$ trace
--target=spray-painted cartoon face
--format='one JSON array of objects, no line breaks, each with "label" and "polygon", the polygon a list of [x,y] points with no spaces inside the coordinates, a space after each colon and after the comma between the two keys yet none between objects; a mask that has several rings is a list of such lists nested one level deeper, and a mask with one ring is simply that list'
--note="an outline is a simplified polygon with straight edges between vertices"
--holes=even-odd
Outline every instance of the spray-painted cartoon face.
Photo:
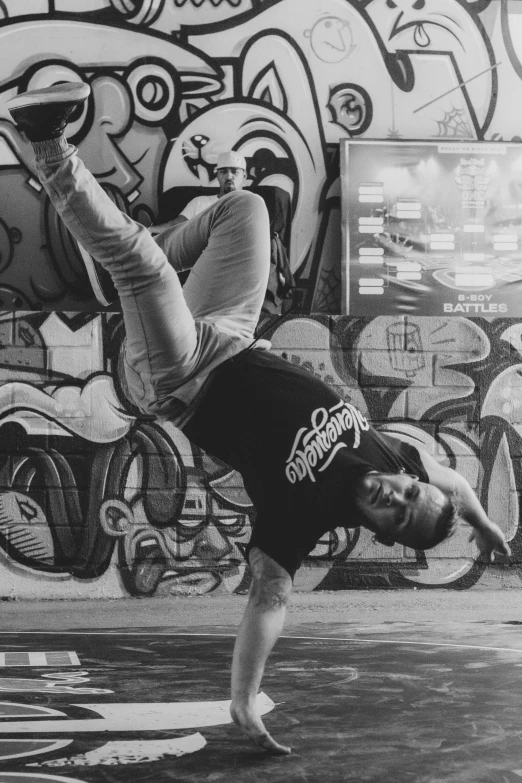
[{"label": "spray-painted cartoon face", "polygon": [[305,31],[304,36],[310,39],[310,43],[314,52],[319,59],[325,62],[332,63],[336,63],[345,59],[350,55],[354,48],[352,32],[349,22],[338,17],[334,16],[325,16],[317,22],[312,28]]},{"label": "spray-painted cartoon face", "polygon": [[188,468],[187,473],[187,485],[183,505],[175,521],[168,527],[161,529],[150,524],[142,502],[106,501],[100,512],[101,525],[106,533],[119,538],[119,558],[127,591],[133,595],[203,594],[221,587],[232,593],[242,582],[247,567],[242,553],[250,537],[252,506],[244,490],[233,490],[237,501],[238,494],[243,495],[243,507],[228,501],[225,492],[214,488],[207,474],[201,469]]},{"label": "spray-painted cartoon face", "polygon": [[[6,56],[0,69],[0,167],[0,188],[12,194],[9,200],[1,200],[0,217],[8,224],[14,224],[16,215],[24,214],[24,228],[12,267],[13,279],[4,281],[20,287],[21,279],[37,304],[78,305],[90,294],[84,271],[73,241],[59,229],[35,176],[26,175],[33,170],[33,156],[28,144],[13,124],[7,110],[6,101],[18,92],[45,87],[63,81],[90,83],[91,95],[83,108],[74,115],[68,129],[68,137],[78,148],[84,162],[121,208],[142,222],[150,223],[157,213],[157,182],[160,164],[167,142],[180,124],[187,96],[196,102],[220,86],[212,68],[199,56],[163,39],[155,40],[154,57],[150,56],[150,37],[136,30],[114,29],[107,26],[62,20],[42,21],[9,24],[0,30],[0,47]],[[97,54],[97,66],[92,66],[93,48]],[[42,236],[42,208],[45,231]]]},{"label": "spray-painted cartoon face", "polygon": [[314,211],[313,193],[320,188],[325,176],[322,159],[316,159],[300,130],[284,116],[265,105],[255,102],[238,102],[234,100],[221,102],[201,113],[183,127],[168,153],[165,166],[163,192],[177,186],[216,186],[215,165],[220,152],[233,149],[243,155],[247,162],[247,185],[273,185],[285,189],[292,198],[294,226],[300,226],[299,234],[292,233],[292,264],[294,269],[306,255],[313,241],[317,215]]},{"label": "spray-painted cartoon face", "polygon": [[[365,7],[389,55],[389,65],[395,63],[394,55],[399,52],[399,67],[395,69],[394,80],[403,92],[395,97],[395,111],[405,116],[412,108],[418,123],[418,136],[425,135],[431,123],[452,121],[453,110],[463,128],[456,135],[469,135],[480,131],[488,119],[496,93],[496,69],[489,39],[472,10],[479,4],[462,0],[371,0]],[[412,97],[417,89],[417,95],[409,110],[407,100],[402,104],[410,88]],[[433,99],[428,104],[419,97],[423,91]],[[446,101],[439,101],[446,94],[450,95]],[[423,120],[427,123],[421,131]],[[469,116],[470,106],[474,113]],[[429,51],[431,58],[425,57]]]},{"label": "spray-painted cartoon face", "polygon": [[455,0],[371,0],[366,9],[374,22],[385,43],[393,45],[395,49],[428,48],[437,48],[444,42],[452,48],[457,44],[464,48],[469,42],[468,34],[471,27],[476,27],[468,11]]}]

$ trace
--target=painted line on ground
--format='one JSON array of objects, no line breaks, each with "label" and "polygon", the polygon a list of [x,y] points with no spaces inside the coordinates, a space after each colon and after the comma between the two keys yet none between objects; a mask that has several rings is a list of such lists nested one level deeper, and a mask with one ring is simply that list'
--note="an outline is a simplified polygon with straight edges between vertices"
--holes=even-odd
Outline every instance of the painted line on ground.
[{"label": "painted line on ground", "polygon": [[[393,640],[353,638],[349,637],[295,636],[282,635],[278,639],[316,641],[327,641],[382,644],[430,646],[476,650],[488,650],[498,652],[511,652],[522,653],[522,649],[476,645],[471,645],[441,642],[426,642],[410,640]],[[96,631],[69,630],[71,631],[3,631],[3,635],[11,634],[24,635],[70,635],[93,636],[154,636],[187,637],[236,638],[236,633],[195,633],[169,632]]]},{"label": "painted line on ground", "polygon": [[39,651],[8,651],[0,654],[0,667],[5,668],[12,666],[21,667],[36,667],[51,666],[55,667],[62,666],[79,666],[80,662],[75,652],[71,651],[51,651],[47,652]]}]

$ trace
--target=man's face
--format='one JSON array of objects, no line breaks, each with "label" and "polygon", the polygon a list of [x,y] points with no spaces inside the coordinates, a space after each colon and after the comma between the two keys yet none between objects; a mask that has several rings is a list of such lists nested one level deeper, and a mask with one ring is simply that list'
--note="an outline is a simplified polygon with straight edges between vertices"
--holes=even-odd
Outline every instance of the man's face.
[{"label": "man's face", "polygon": [[369,522],[373,531],[378,535],[414,549],[426,549],[432,546],[433,535],[438,518],[447,501],[446,496],[435,486],[418,481],[416,477],[405,474],[394,474],[370,472],[361,479],[357,492],[357,507]]},{"label": "man's face", "polygon": [[237,190],[241,190],[245,184],[246,173],[244,169],[236,167],[226,167],[217,170],[217,177],[220,187],[219,196],[222,196],[227,193]]}]

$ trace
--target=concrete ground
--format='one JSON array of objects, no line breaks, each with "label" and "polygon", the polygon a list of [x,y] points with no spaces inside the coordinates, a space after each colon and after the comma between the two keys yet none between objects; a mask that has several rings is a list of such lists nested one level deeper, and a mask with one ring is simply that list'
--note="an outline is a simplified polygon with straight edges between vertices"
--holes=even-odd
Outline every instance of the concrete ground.
[{"label": "concrete ground", "polygon": [[[383,623],[449,623],[522,624],[522,590],[473,589],[468,591],[438,590],[418,590],[307,592],[293,594],[289,609],[285,631],[294,631],[305,625],[322,625],[355,623],[358,627]],[[239,623],[246,601],[246,596],[226,595],[209,595],[200,597],[166,598],[133,598],[113,600],[41,601],[20,601],[4,602],[0,608],[2,629],[7,631],[170,627],[174,630],[196,628],[234,630]]]},{"label": "concrete ground", "polygon": [[262,700],[267,728],[294,751],[290,756],[270,756],[259,750],[233,727],[228,710],[230,670],[235,633],[246,602],[246,596],[212,595],[203,597],[60,601],[6,601],[1,603],[0,674],[0,782],[141,783],[324,783],[519,783],[522,777],[520,742],[522,735],[522,591],[515,589],[436,590],[295,592],[283,637],[278,641],[263,680]]}]

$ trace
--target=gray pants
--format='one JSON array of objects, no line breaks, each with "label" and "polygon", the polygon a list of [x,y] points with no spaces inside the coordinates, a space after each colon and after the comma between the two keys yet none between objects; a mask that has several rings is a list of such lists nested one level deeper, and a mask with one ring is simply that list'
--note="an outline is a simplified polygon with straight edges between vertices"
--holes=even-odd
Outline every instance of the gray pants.
[{"label": "gray pants", "polygon": [[[133,400],[142,411],[173,420],[179,415],[181,401],[187,405],[192,401],[213,369],[252,344],[268,281],[270,254],[269,220],[265,204],[259,196],[244,191],[229,193],[199,215],[173,230],[168,230],[154,240],[149,232],[118,209],[76,155],[76,149],[65,143],[38,144],[37,167],[41,183],[66,226],[82,247],[109,271],[120,298],[126,333],[125,367],[128,386]],[[191,272],[183,290],[176,272],[191,268]]]}]

